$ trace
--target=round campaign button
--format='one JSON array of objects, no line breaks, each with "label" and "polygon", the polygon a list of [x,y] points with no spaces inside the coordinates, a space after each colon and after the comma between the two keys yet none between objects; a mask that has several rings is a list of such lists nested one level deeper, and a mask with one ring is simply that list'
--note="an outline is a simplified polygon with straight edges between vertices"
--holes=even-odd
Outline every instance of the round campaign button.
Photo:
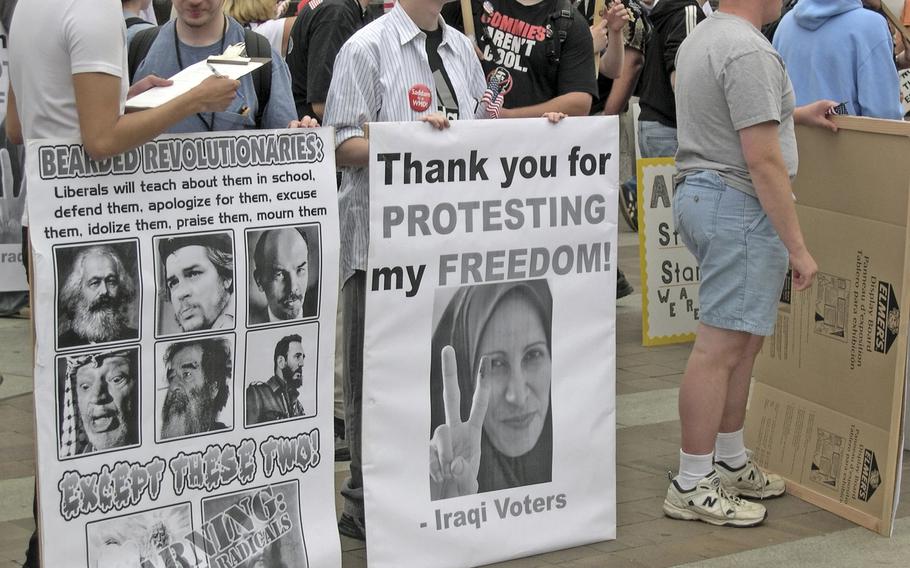
[{"label": "round campaign button", "polygon": [[410,107],[417,112],[423,112],[429,109],[432,99],[432,95],[429,87],[423,84],[416,84],[408,90],[408,96]]}]

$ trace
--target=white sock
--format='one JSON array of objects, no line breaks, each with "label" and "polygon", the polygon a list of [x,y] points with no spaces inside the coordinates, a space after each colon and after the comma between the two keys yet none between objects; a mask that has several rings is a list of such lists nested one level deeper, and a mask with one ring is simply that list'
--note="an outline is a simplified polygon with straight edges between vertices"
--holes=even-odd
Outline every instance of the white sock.
[{"label": "white sock", "polygon": [[737,431],[728,433],[718,433],[716,440],[715,451],[714,456],[716,461],[722,462],[733,469],[739,469],[746,465],[747,461],[746,449],[744,445],[743,432],[743,428]]},{"label": "white sock", "polygon": [[713,454],[698,455],[688,454],[680,450],[680,462],[679,473],[674,479],[680,488],[687,491],[693,489],[698,483],[702,479],[713,471]]}]

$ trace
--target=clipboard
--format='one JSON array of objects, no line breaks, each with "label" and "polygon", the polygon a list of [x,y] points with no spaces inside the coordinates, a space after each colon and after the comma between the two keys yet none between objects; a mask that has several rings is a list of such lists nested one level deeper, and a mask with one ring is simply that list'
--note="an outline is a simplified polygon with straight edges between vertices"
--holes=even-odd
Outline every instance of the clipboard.
[{"label": "clipboard", "polygon": [[140,110],[158,107],[186,93],[214,74],[212,68],[219,74],[236,80],[270,62],[271,58],[247,58],[246,62],[216,62],[211,63],[207,60],[200,61],[186,68],[169,78],[174,84],[162,87],[154,87],[127,100],[126,105],[127,110]]}]

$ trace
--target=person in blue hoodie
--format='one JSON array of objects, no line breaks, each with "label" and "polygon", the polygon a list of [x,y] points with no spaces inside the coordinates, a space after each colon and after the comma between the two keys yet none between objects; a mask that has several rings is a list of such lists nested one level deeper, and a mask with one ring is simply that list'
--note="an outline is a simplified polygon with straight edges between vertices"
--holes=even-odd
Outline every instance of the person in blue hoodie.
[{"label": "person in blue hoodie", "polygon": [[774,35],[773,45],[783,58],[792,82],[798,107],[823,98],[846,103],[848,114],[862,116],[900,120],[903,116],[898,76],[893,57],[893,45],[886,21],[879,13],[864,9],[862,0],[801,0],[782,19]]}]

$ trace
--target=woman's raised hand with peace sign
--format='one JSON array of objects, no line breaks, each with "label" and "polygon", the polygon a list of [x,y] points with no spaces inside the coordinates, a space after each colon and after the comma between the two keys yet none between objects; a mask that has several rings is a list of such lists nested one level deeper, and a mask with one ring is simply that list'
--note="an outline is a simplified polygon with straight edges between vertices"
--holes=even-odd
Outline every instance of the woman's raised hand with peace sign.
[{"label": "woman's raised hand with peace sign", "polygon": [[490,361],[483,357],[480,361],[469,418],[465,422],[461,418],[461,394],[459,386],[455,351],[450,345],[441,350],[441,362],[443,385],[443,394],[446,422],[437,427],[430,441],[429,451],[431,496],[432,500],[475,494],[479,491],[477,479],[480,461],[482,429],[488,406],[491,390],[487,368]]}]

